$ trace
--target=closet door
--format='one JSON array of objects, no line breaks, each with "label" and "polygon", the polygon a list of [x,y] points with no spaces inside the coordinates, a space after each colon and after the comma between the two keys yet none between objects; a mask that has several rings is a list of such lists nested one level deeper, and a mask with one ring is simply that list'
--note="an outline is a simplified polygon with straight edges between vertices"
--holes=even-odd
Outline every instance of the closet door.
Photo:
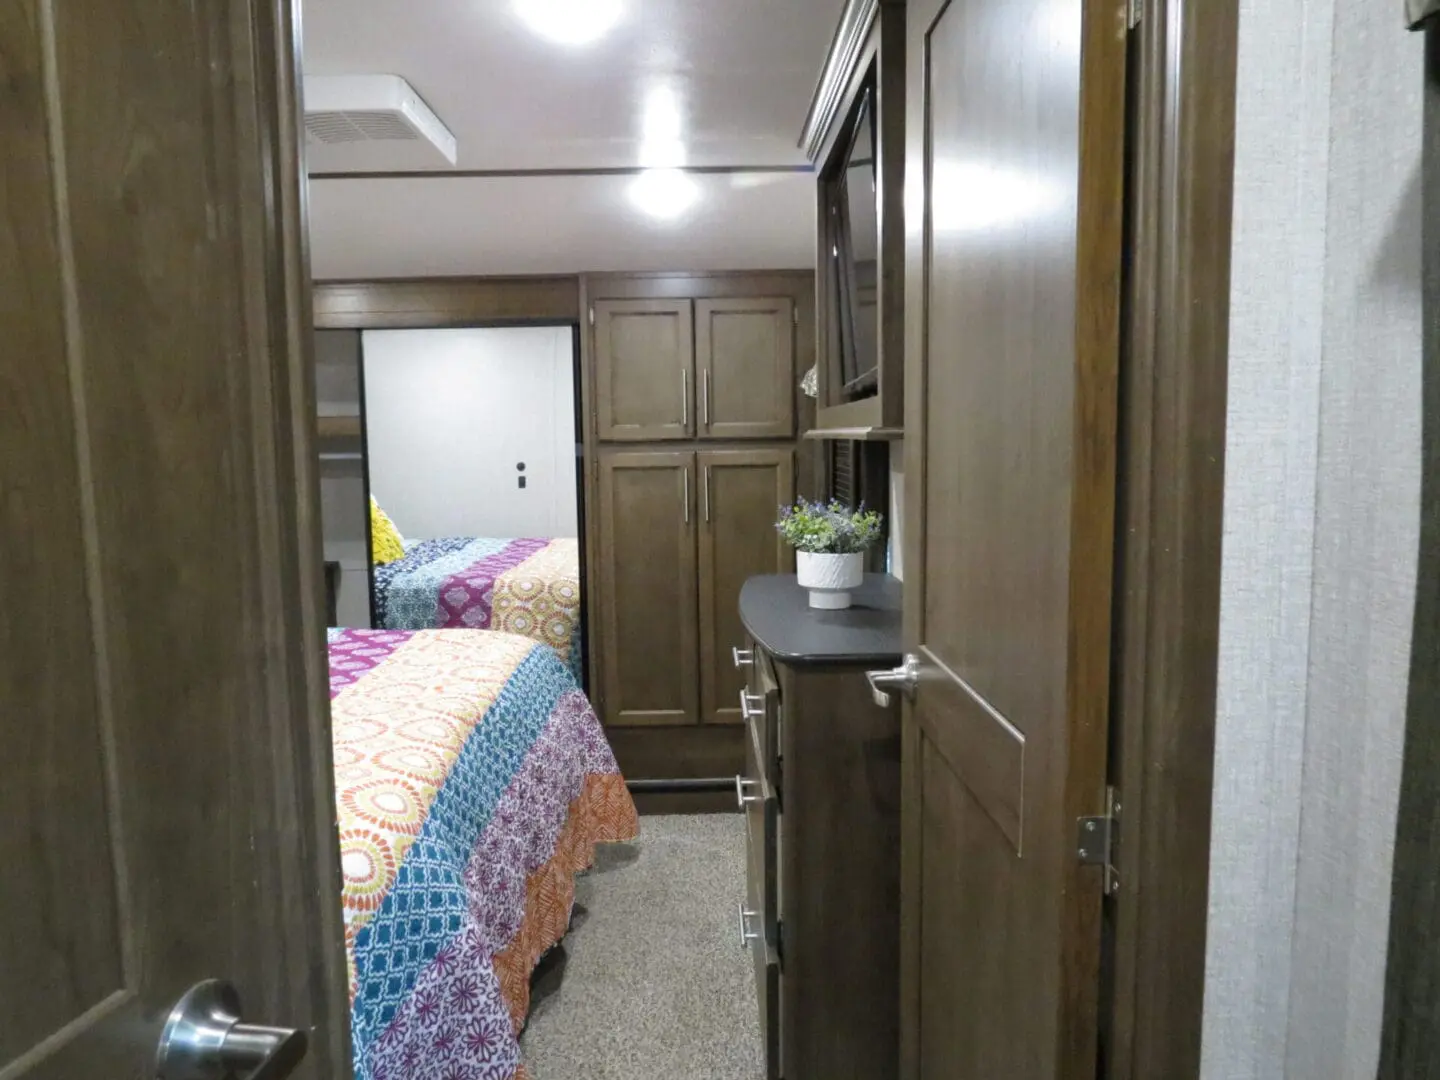
[{"label": "closet door", "polygon": [[699,539],[701,714],[705,722],[740,723],[739,697],[746,675],[733,664],[732,647],[746,647],[746,637],[738,615],[738,596],[743,582],[752,575],[793,571],[793,552],[784,544],[774,527],[779,505],[793,500],[794,454],[789,448],[699,452],[700,535]]},{"label": "closet door", "polygon": [[696,300],[696,363],[699,386],[699,435],[704,438],[725,439],[790,438],[795,434],[794,309],[790,298],[761,297]]},{"label": "closet door", "polygon": [[604,720],[611,725],[691,724],[699,718],[698,686],[696,545],[698,492],[694,453],[687,451],[667,452],[609,452],[600,458],[599,498],[602,626],[605,636],[602,665]]},{"label": "closet door", "polygon": [[694,349],[692,303],[689,299],[640,299],[636,300],[601,300],[593,305],[596,378],[595,398],[600,441],[648,441],[691,437],[695,431]]}]

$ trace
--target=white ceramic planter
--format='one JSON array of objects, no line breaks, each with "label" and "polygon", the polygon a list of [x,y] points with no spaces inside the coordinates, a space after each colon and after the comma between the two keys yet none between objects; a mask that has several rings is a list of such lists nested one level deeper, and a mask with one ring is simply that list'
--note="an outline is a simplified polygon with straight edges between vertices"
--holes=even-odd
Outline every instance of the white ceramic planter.
[{"label": "white ceramic planter", "polygon": [[858,587],[863,581],[864,553],[839,554],[796,552],[798,585],[809,590],[809,606],[816,609],[839,610],[849,608],[851,604],[850,590]]}]

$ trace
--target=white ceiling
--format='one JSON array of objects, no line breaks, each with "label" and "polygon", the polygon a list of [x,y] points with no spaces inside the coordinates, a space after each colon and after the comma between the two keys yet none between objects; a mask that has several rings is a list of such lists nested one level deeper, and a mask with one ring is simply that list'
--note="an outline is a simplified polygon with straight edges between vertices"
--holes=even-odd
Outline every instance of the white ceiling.
[{"label": "white ceiling", "polygon": [[[844,0],[619,0],[621,14],[610,33],[588,45],[561,45],[538,36],[516,15],[513,0],[304,0],[304,68],[308,74],[396,74],[405,78],[458,138],[457,170],[578,170],[667,165],[737,168],[806,165],[797,139]],[[644,218],[624,196],[630,176],[317,179],[311,182],[311,251],[316,277],[563,272],[587,270],[807,267],[813,264],[813,175],[693,175],[701,196],[691,211],[667,222]],[[364,160],[363,151],[309,147],[311,173],[408,168],[402,157]]]},{"label": "white ceiling", "polygon": [[630,271],[810,268],[814,262],[814,179],[808,173],[695,175],[701,193],[693,208],[678,222],[659,222],[637,211],[628,200],[629,176],[565,176],[406,180],[376,179],[311,181],[312,272],[317,279],[561,273],[602,270]]}]

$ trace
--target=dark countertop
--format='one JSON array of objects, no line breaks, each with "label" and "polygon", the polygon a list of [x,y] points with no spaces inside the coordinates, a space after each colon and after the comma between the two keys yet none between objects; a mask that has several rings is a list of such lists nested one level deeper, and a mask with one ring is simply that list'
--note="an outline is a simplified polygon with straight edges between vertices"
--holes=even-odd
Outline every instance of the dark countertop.
[{"label": "dark countertop", "polygon": [[852,592],[852,608],[836,611],[810,609],[807,591],[798,585],[795,575],[764,575],[748,578],[739,594],[740,620],[751,637],[778,661],[794,666],[817,665],[852,665],[897,666],[902,655],[901,582],[888,574],[866,574],[863,584]]}]

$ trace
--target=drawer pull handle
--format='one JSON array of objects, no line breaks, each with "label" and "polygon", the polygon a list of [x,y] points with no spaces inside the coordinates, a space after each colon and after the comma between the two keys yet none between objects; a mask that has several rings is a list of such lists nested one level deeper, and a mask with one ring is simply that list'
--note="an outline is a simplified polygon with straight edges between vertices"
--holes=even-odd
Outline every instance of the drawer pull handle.
[{"label": "drawer pull handle", "polygon": [[744,810],[747,805],[764,801],[763,797],[755,795],[745,795],[746,786],[757,784],[756,780],[746,778],[737,774],[735,778],[737,805],[739,809]]},{"label": "drawer pull handle", "polygon": [[740,710],[743,720],[747,721],[763,716],[764,704],[763,698],[749,694],[746,690],[740,689]]},{"label": "drawer pull handle", "polygon": [[750,931],[748,925],[748,920],[757,916],[759,912],[746,909],[743,902],[737,905],[739,920],[740,946],[743,950],[752,941],[758,940],[760,936],[758,932]]},{"label": "drawer pull handle", "polygon": [[747,649],[743,650],[736,646],[732,646],[732,656],[734,660],[734,664],[737,669],[753,666],[754,660],[753,649]]}]

